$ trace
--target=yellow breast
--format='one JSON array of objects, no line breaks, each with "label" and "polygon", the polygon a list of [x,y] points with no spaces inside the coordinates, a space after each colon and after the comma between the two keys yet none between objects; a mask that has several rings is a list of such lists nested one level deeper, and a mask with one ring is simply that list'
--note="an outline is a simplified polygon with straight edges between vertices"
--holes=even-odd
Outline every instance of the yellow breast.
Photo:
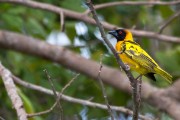
[{"label": "yellow breast", "polygon": [[[128,56],[124,53],[121,54],[119,54],[120,57],[124,64],[127,64],[130,68],[130,69],[135,71],[141,74],[145,74],[149,72],[150,71],[146,71],[148,70],[142,67],[141,66],[141,65],[133,60]],[[116,50],[117,52],[121,52],[123,49],[123,45],[122,47],[123,40],[121,43],[121,41],[117,43],[116,46]]]}]

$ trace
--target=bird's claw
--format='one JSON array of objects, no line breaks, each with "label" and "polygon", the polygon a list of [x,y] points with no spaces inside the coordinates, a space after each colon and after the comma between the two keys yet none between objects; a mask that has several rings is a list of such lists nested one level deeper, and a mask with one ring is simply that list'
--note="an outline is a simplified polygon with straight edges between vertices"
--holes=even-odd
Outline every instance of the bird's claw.
[{"label": "bird's claw", "polygon": [[130,66],[127,64],[123,64],[125,65],[125,69],[128,70],[130,70]]}]

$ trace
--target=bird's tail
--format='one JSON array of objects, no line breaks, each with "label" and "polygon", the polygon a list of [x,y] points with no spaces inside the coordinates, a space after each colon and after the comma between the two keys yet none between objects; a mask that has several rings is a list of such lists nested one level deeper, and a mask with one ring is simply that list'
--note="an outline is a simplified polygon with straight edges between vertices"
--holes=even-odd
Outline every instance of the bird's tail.
[{"label": "bird's tail", "polygon": [[172,83],[172,76],[170,74],[163,70],[159,67],[154,70],[158,73],[156,74],[158,74],[162,76],[164,78],[170,83]]}]

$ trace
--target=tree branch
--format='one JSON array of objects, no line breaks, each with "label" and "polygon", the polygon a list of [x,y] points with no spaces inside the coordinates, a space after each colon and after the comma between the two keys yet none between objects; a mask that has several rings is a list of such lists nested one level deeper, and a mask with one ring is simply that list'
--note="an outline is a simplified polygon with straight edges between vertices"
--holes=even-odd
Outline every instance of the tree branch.
[{"label": "tree branch", "polygon": [[105,89],[103,82],[101,78],[101,72],[103,67],[102,64],[102,60],[103,54],[101,54],[100,61],[100,66],[98,74],[98,78],[102,91],[103,96],[105,100],[106,106],[107,104],[108,111],[111,117],[111,120],[114,120],[114,117],[110,106],[109,103]]},{"label": "tree branch", "polygon": [[[86,59],[77,54],[66,49],[62,47],[54,45],[51,45],[43,41],[15,33],[4,31],[0,31],[0,47],[13,50],[31,55],[43,58],[60,64],[65,67],[78,72],[86,75],[94,79],[95,80],[97,80],[97,72],[99,69],[99,63],[96,62],[88,59]],[[142,88],[143,90],[141,96],[145,101],[159,109],[160,109],[166,112],[172,117],[176,119],[180,118],[180,113],[179,109],[180,109],[179,101],[177,101],[172,97],[165,95],[166,92],[169,92],[164,89],[160,89],[156,88],[145,82],[142,83]],[[119,70],[108,67],[104,64],[101,73],[101,79],[106,83],[114,87],[127,93],[131,93],[131,88],[129,87],[129,83],[127,77],[119,71]],[[176,94],[176,96],[178,96],[180,92],[177,90],[179,90],[176,86],[176,91],[172,94]],[[121,82],[118,82],[120,78]],[[173,93],[168,93],[171,94]]]},{"label": "tree branch", "polygon": [[139,104],[137,98],[138,94],[137,96],[138,92],[137,94],[137,82],[134,78],[130,71],[131,70],[126,69],[126,67],[120,58],[118,53],[116,52],[114,48],[106,37],[104,29],[96,14],[96,12],[92,4],[92,1],[91,0],[87,0],[87,4],[96,22],[101,34],[101,36],[109,48],[110,48],[114,55],[120,67],[122,67],[122,68],[125,72],[127,76],[128,77],[132,87],[132,92],[133,90],[132,94],[133,106],[133,120],[138,120],[138,116]]},{"label": "tree branch", "polygon": [[[64,16],[79,20],[83,21],[90,24],[96,25],[96,23],[93,19],[86,15],[82,13],[80,13],[65,9],[52,5],[44,3],[42,3],[30,0],[22,1],[24,0],[0,0],[0,3],[8,3],[17,4],[33,8],[40,9],[48,11],[55,13],[59,15],[62,11],[64,15]],[[146,37],[161,40],[161,41],[174,42],[180,43],[180,38],[171,36],[164,35],[158,34],[154,32],[148,31],[139,30],[135,30],[131,29],[130,31],[132,32],[134,36],[141,37]],[[110,30],[119,28],[118,26],[111,24],[107,22],[102,22],[103,27],[106,29]]]},{"label": "tree branch", "polygon": [[19,120],[27,120],[27,115],[23,107],[23,103],[20,97],[17,92],[16,87],[12,78],[12,75],[10,71],[8,70],[0,63],[0,76],[1,76],[7,92],[12,102],[13,106],[16,110],[18,117]]},{"label": "tree branch", "polygon": [[[87,101],[89,100],[84,100],[67,96],[58,92],[56,93],[59,94],[60,94],[63,100],[64,100],[68,102],[79,104],[84,105],[86,105],[90,107],[103,109],[106,110],[108,109],[106,105],[101,104],[93,102]],[[15,76],[13,76],[14,81],[19,84],[27,88],[38,91],[39,92],[40,92],[50,95],[54,95],[53,91],[40,86],[36,85],[26,82]],[[113,110],[122,112],[129,115],[132,115],[133,113],[132,111],[123,107],[111,106],[112,111]],[[151,120],[151,119],[141,115],[139,115],[139,119],[140,118],[143,120]]]},{"label": "tree branch", "polygon": [[[127,5],[130,6],[145,5],[175,5],[180,3],[180,1],[172,1],[168,2],[158,1],[121,1],[119,2],[110,2],[97,5],[94,6],[95,10],[101,9],[109,7],[118,6],[122,5],[123,6]],[[88,10],[84,12],[86,13],[84,14],[87,14],[91,11]]]},{"label": "tree branch", "polygon": [[180,11],[177,11],[176,13],[171,16],[165,21],[163,22],[159,28],[160,30],[159,29],[159,34],[161,34],[166,27],[175,19],[179,16],[180,16]]},{"label": "tree branch", "polygon": [[[53,90],[52,91],[54,92],[52,93],[57,95],[58,93],[57,99],[56,97],[56,102],[54,103],[50,109],[40,112],[36,113],[29,114],[28,117],[40,116],[41,115],[46,114],[52,111],[53,109],[54,111],[54,109],[58,104],[59,102],[60,112],[60,120],[63,120],[63,110],[61,105],[61,101],[60,101],[62,97],[64,90],[71,85],[71,83],[81,74],[76,74],[76,76],[71,79],[62,89],[61,92],[57,92]],[[19,84],[20,83],[24,84],[24,82],[18,78],[14,76],[13,75],[15,82],[16,80]],[[31,84],[32,86],[34,85],[32,84]],[[29,84],[31,83],[26,83]]]},{"label": "tree branch", "polygon": [[[47,111],[50,112],[54,109],[54,107],[56,107],[58,105],[58,107],[60,111],[59,113],[60,113],[60,120],[63,120],[63,109],[62,108],[61,102],[58,100],[58,95],[56,94],[56,90],[53,83],[53,80],[51,78],[48,72],[46,69],[44,70],[45,73],[47,78],[47,77],[50,84],[53,92],[53,91],[56,101],[57,102],[56,105],[53,105],[53,107],[51,107],[49,110],[46,110],[46,112],[44,112],[43,114],[46,114],[47,113]],[[42,113],[42,112],[41,113]]]}]

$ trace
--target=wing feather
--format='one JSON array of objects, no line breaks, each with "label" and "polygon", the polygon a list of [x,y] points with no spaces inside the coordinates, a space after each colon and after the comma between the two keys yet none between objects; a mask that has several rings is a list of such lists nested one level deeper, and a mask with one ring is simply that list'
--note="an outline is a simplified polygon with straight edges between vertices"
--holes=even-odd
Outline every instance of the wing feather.
[{"label": "wing feather", "polygon": [[136,43],[137,44],[129,43],[127,41],[126,46],[126,50],[123,52],[128,56],[134,61],[141,66],[151,71],[154,71],[154,67],[157,67],[157,63],[145,52],[147,51],[145,51]]}]

